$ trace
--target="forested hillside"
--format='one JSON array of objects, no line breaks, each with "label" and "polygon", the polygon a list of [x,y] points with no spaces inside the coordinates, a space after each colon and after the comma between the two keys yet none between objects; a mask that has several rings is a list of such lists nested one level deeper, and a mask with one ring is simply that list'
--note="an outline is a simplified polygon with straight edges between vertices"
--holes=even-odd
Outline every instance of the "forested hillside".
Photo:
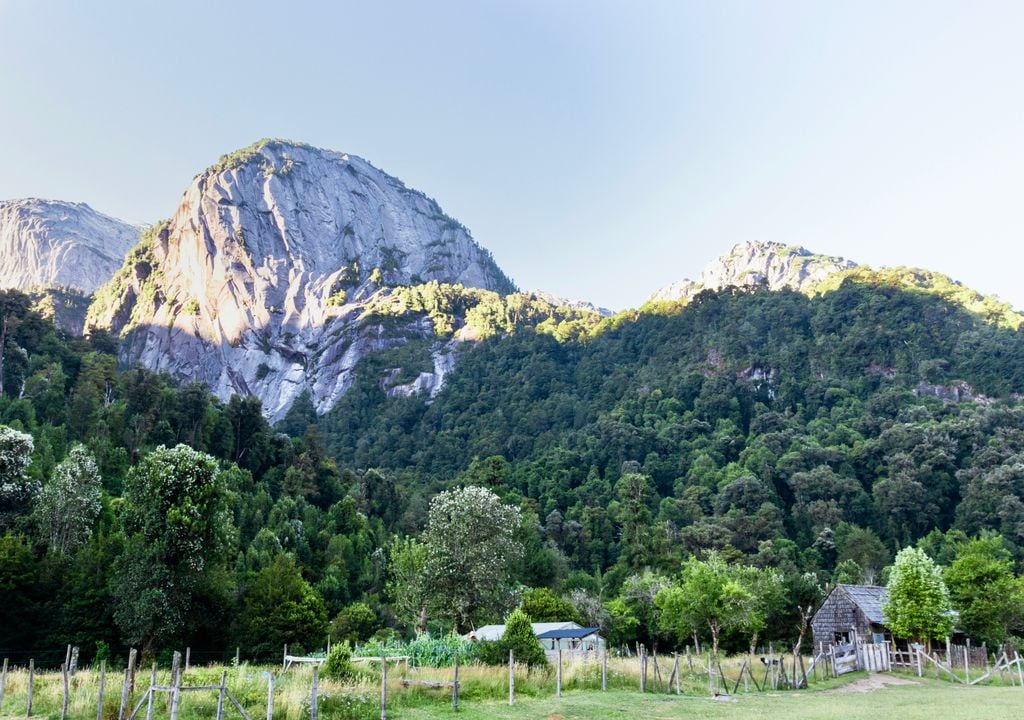
[{"label": "forested hillside", "polygon": [[[1024,412],[1015,397],[1024,390],[1024,338],[1014,325],[928,289],[860,274],[817,296],[754,289],[700,293],[686,305],[662,304],[612,317],[533,315],[527,304],[455,288],[399,292],[400,301],[374,309],[384,321],[422,313],[443,341],[469,324],[484,341],[463,350],[437,396],[389,394],[389,385],[428,369],[435,340],[418,340],[362,359],[355,386],[322,418],[301,398],[276,429],[266,424],[257,400],[236,398],[221,404],[200,385],[178,386],[144,369],[117,371],[115,343],[99,332],[86,341],[63,337],[16,292],[4,292],[0,462],[0,647],[9,654],[73,642],[86,652],[138,643],[154,654],[180,643],[211,649],[241,646],[247,656],[275,654],[283,642],[315,648],[329,630],[340,640],[498,620],[524,593],[534,615],[566,613],[603,625],[615,642],[679,640],[651,619],[653,595],[688,557],[708,554],[755,567],[775,567],[794,590],[774,609],[762,637],[790,637],[797,605],[833,581],[879,581],[898,548],[918,542],[941,563],[950,563],[968,536],[999,532],[993,552],[1018,564],[1024,547]],[[413,598],[419,544],[406,539],[424,533],[431,499],[441,490],[469,485],[485,487],[522,513],[514,528],[513,572],[503,602],[465,604],[459,616]]]}]

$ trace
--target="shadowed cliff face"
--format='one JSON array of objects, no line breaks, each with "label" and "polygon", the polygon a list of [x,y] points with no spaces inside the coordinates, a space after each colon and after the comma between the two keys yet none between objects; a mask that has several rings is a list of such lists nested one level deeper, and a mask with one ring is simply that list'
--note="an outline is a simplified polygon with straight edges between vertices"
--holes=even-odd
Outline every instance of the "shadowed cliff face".
[{"label": "shadowed cliff face", "polygon": [[0,201],[0,287],[24,290],[40,288],[68,287],[88,294],[107,281],[121,265],[128,250],[138,241],[140,228],[100,213],[85,204],[35,199]]},{"label": "shadowed cliff face", "polygon": [[808,292],[834,273],[853,268],[856,264],[843,258],[815,254],[801,247],[769,242],[747,242],[736,245],[729,253],[718,258],[707,266],[696,281],[684,279],[664,287],[650,297],[649,301],[668,301],[689,300],[703,290],[719,290],[729,287],[740,287],[764,285],[772,290],[789,289]]},{"label": "shadowed cliff face", "polygon": [[351,371],[362,356],[430,333],[429,323],[383,324],[366,318],[366,304],[395,286],[434,280],[508,293],[515,287],[461,224],[446,216],[435,202],[357,157],[291,143],[266,141],[233,154],[193,180],[171,221],[149,231],[90,309],[89,326],[109,329],[125,337],[122,360],[208,384],[222,398],[234,393],[260,396],[270,419],[279,419],[302,391],[308,389],[317,410],[324,413],[351,384]]}]

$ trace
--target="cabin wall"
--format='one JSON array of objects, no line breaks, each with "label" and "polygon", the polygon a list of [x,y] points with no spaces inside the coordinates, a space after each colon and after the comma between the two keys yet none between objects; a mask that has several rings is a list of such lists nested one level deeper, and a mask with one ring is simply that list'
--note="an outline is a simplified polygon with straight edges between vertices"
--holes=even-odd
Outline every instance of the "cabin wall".
[{"label": "cabin wall", "polygon": [[861,640],[871,642],[871,625],[857,606],[845,593],[833,591],[827,598],[812,620],[811,625],[815,650],[822,645],[826,647],[837,643],[838,635],[852,641],[852,631],[856,631]]}]

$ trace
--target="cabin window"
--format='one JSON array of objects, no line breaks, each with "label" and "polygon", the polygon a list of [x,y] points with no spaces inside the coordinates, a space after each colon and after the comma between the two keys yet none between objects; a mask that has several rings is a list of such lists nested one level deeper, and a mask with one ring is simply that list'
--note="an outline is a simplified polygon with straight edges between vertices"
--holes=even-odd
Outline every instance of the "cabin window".
[{"label": "cabin window", "polygon": [[872,635],[873,640],[872,640],[874,644],[881,644],[885,642],[885,637],[884,633],[874,632]]},{"label": "cabin window", "polygon": [[849,644],[849,634],[847,633],[836,632],[834,635],[834,644]]}]

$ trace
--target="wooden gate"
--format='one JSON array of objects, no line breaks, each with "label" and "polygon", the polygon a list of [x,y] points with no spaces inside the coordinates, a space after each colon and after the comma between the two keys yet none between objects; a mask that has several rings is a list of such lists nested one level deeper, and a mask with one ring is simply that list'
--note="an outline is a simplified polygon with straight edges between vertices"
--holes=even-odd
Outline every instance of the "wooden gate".
[{"label": "wooden gate", "polygon": [[888,642],[880,643],[860,643],[858,647],[858,665],[860,669],[870,672],[891,672],[891,666]]}]

